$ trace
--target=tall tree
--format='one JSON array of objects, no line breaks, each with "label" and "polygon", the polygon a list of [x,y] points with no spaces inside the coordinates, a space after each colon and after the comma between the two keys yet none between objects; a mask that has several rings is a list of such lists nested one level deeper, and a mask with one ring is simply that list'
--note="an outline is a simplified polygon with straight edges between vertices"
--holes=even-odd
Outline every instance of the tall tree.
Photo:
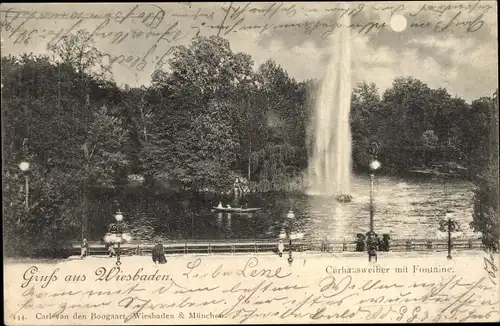
[{"label": "tall tree", "polygon": [[307,97],[305,85],[299,85],[294,79],[290,78],[284,69],[271,60],[269,60],[260,66],[256,74],[257,88],[254,94],[254,110],[252,122],[262,129],[252,135],[253,143],[249,163],[254,166],[254,170],[259,171],[259,180],[268,182],[274,190],[278,184],[283,184],[284,180],[290,176],[291,166],[305,164],[306,144],[306,139],[307,110],[306,105]]},{"label": "tall tree", "polygon": [[88,220],[87,203],[90,189],[94,187],[103,188],[114,188],[116,177],[120,171],[128,165],[126,154],[122,152],[123,147],[127,140],[127,131],[122,128],[121,121],[117,118],[109,115],[108,110],[104,105],[99,110],[95,111],[92,123],[90,125],[82,147],[82,169],[77,170],[78,174],[72,176],[81,182],[83,195],[83,215],[82,238],[86,238],[88,231]]},{"label": "tall tree", "polygon": [[351,100],[351,106],[350,121],[352,137],[352,152],[354,169],[359,170],[368,169],[370,157],[368,154],[368,150],[371,143],[378,140],[377,135],[378,131],[383,129],[381,125],[385,122],[381,113],[381,103],[378,89],[375,84],[359,83],[353,90]]},{"label": "tall tree", "polygon": [[[17,167],[20,161],[27,160],[30,164],[28,210],[15,204],[16,199],[7,205],[9,218],[13,218],[15,228],[6,229],[6,234],[10,235],[22,232],[31,237],[32,245],[57,248],[64,241],[70,237],[74,238],[73,228],[87,218],[82,207],[86,197],[80,195],[92,187],[104,185],[95,183],[97,174],[101,178],[108,173],[108,181],[114,178],[116,161],[123,161],[117,147],[102,152],[102,145],[110,141],[115,141],[114,129],[98,129],[98,124],[109,122],[111,115],[103,120],[102,111],[92,109],[101,106],[93,104],[113,99],[108,92],[113,87],[113,83],[96,79],[93,75],[89,75],[82,67],[78,68],[70,64],[71,60],[53,62],[48,57],[29,55],[24,55],[18,58],[2,58],[2,71],[8,74],[2,74],[2,107],[5,119],[4,141],[7,141],[9,150],[4,162],[11,167],[4,174],[10,184],[8,189],[17,189],[20,173]],[[91,159],[99,158],[101,162],[97,164],[86,164]],[[88,149],[89,158],[84,157],[84,146]],[[21,197],[25,197],[26,190],[21,188]],[[22,244],[11,249],[22,250]],[[82,179],[88,180],[83,188]],[[20,197],[18,192],[11,198]],[[92,140],[97,134],[100,138]],[[60,45],[65,46],[64,40]]]},{"label": "tall tree", "polygon": [[383,101],[382,105],[388,120],[385,125],[385,132],[381,135],[384,139],[384,145],[381,149],[381,155],[391,169],[403,171],[409,170],[412,166],[422,164],[419,160],[421,156],[419,152],[419,140],[422,134],[426,129],[426,121],[429,109],[430,90],[428,86],[416,78],[410,77],[396,78],[392,87],[386,90],[383,95]]},{"label": "tall tree", "polygon": [[[161,172],[166,173],[172,178],[180,181],[184,186],[196,188],[207,184],[216,177],[223,179],[229,174],[235,162],[226,162],[217,169],[217,173],[213,175],[213,163],[199,163],[206,160],[205,152],[199,145],[201,135],[208,136],[210,130],[214,132],[216,124],[225,129],[214,134],[211,140],[217,144],[237,143],[236,137],[227,139],[228,133],[233,135],[232,129],[237,120],[240,108],[235,100],[237,92],[249,87],[253,84],[252,61],[248,55],[232,51],[227,40],[215,36],[194,38],[189,46],[176,46],[169,62],[170,72],[154,71],[152,78],[154,87],[158,95],[158,100],[153,111],[155,125],[151,144],[148,145],[150,153],[161,152],[169,154],[160,156],[166,159],[163,164],[156,164],[152,155],[146,154],[149,167],[157,168],[162,165]],[[233,158],[239,146],[227,145],[225,149],[234,153],[225,153],[221,158]],[[191,177],[190,172],[199,173],[195,183]],[[220,151],[215,152],[221,155]]]},{"label": "tall tree", "polygon": [[85,77],[90,76],[94,78],[102,80],[111,77],[110,66],[105,63],[103,53],[95,46],[95,41],[90,32],[82,29],[73,34],[67,34],[55,43],[49,43],[47,47],[54,55],[54,61],[59,62],[60,64],[72,67],[82,80],[79,81],[84,82]]},{"label": "tall tree", "polygon": [[[482,170],[476,175],[474,179],[476,186],[474,194],[474,205],[473,220],[470,225],[477,231],[481,232],[483,242],[488,249],[498,251],[500,247],[499,243],[500,239],[499,216],[500,199],[499,192],[499,154],[498,145],[499,123],[499,114],[498,91],[496,91],[492,98],[482,98],[474,104],[484,109],[488,108],[488,130],[485,138],[481,137],[483,141],[479,146],[482,153],[486,152],[487,158],[487,164],[481,164]],[[483,126],[484,120],[486,120],[484,116],[478,117],[479,127]],[[482,157],[486,156],[483,153]]]}]

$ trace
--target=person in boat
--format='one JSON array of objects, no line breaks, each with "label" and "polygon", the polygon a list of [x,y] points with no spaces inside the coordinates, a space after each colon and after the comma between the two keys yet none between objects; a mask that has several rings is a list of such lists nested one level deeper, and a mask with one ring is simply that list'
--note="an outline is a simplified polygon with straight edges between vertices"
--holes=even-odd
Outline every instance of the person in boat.
[{"label": "person in boat", "polygon": [[220,201],[217,207],[218,208],[223,208],[223,206],[221,202]]},{"label": "person in boat", "polygon": [[161,240],[157,240],[157,242],[153,249],[152,254],[152,258],[155,264],[159,263],[160,264],[164,264],[167,262],[164,251],[164,248]]},{"label": "person in boat", "polygon": [[233,208],[228,204],[227,207],[229,209]]},{"label": "person in boat", "polygon": [[279,239],[278,244],[278,253],[279,257],[282,257],[284,249],[283,239]]}]

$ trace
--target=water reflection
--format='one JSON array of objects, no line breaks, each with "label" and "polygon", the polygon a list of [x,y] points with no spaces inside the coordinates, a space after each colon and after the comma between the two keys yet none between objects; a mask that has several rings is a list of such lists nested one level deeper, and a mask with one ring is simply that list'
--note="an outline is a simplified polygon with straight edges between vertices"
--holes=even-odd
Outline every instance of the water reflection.
[{"label": "water reflection", "polygon": [[[379,233],[388,233],[392,235],[402,237],[438,235],[437,226],[440,219],[444,218],[444,212],[448,209],[453,209],[465,230],[467,235],[472,235],[473,233],[469,226],[472,212],[472,204],[471,183],[460,181],[443,183],[435,181],[417,181],[410,183],[383,177],[376,179],[374,191],[374,204],[375,208],[374,221],[375,230]],[[307,225],[308,234],[321,235],[330,238],[339,238],[351,234],[368,232],[369,226],[369,186],[368,179],[358,177],[353,184],[353,200],[349,203],[340,203],[335,200],[324,197],[309,197],[307,214],[309,217]]]},{"label": "water reflection", "polygon": [[368,208],[364,202],[357,203],[353,201],[349,203],[343,203],[339,202],[332,197],[318,196],[309,196],[307,201],[308,205],[308,210],[306,213],[307,216],[314,216],[314,219],[309,218],[306,222],[306,235],[309,237],[315,235],[314,229],[321,227],[322,231],[323,237],[327,237],[332,239],[338,237],[342,237],[346,234],[351,233],[357,233],[359,228],[355,227],[360,224],[359,221],[362,216]]},{"label": "water reflection", "polygon": [[[221,239],[234,238],[243,239],[272,238],[276,239],[283,230],[289,229],[293,232],[304,232],[306,238],[349,238],[369,230],[369,177],[355,177],[352,184],[353,201],[346,203],[341,203],[330,197],[310,196],[303,194],[293,195],[281,193],[255,194],[243,198],[249,207],[260,207],[262,211],[252,214],[230,214],[211,211],[212,207],[217,205],[219,201],[230,202],[231,198],[220,198],[189,194],[149,195],[142,193],[129,193],[118,196],[98,195],[93,201],[90,218],[92,239],[102,239],[109,223],[113,222],[114,207],[110,205],[115,199],[119,201],[126,220],[133,228],[132,234],[139,239],[148,239],[154,236],[160,236],[166,239]],[[465,235],[473,235],[468,225],[472,218],[472,184],[461,181],[443,183],[439,181],[419,180],[402,180],[384,177],[375,178],[375,190],[374,194],[375,212],[374,226],[377,233],[389,233],[393,236],[405,237],[412,236],[426,237],[438,235],[438,221],[444,217],[444,212],[448,209],[453,209]],[[287,218],[287,213],[292,208],[296,218],[291,219]]]},{"label": "water reflection", "polygon": [[232,220],[231,213],[227,213],[227,219],[225,231],[229,234],[231,234],[231,224]]}]

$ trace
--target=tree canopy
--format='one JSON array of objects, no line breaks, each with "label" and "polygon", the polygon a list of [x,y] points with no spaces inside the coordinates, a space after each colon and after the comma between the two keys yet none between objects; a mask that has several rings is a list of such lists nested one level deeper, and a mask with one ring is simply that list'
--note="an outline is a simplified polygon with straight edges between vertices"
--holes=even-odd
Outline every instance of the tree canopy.
[{"label": "tree canopy", "polygon": [[[272,59],[255,68],[249,54],[233,52],[227,40],[216,36],[195,38],[189,45],[174,47],[167,69],[153,72],[151,86],[138,88],[120,88],[113,82],[102,60],[102,55],[83,32],[66,38],[51,47],[54,57],[29,55],[2,57],[2,98],[4,157],[4,206],[7,243],[17,250],[16,234],[22,233],[41,243],[61,241],[72,236],[79,227],[85,230],[85,200],[96,189],[112,189],[125,183],[129,173],[145,176],[147,188],[153,186],[157,178],[166,177],[175,187],[197,191],[226,191],[237,176],[244,178],[258,190],[283,190],[306,169],[309,151],[313,143],[308,122],[316,104],[320,80],[297,81]],[[448,93],[446,89],[433,89],[414,77],[399,77],[382,94],[375,84],[360,83],[352,91],[350,124],[352,130],[354,171],[367,171],[370,158],[368,149],[373,142],[379,143],[384,174],[404,174],[416,167],[427,167],[441,161],[456,162],[470,170],[469,177],[481,185],[473,226],[480,230],[499,229],[490,216],[498,216],[498,203],[489,194],[498,194],[498,185],[489,176],[498,175],[498,96],[484,97],[469,103]],[[17,166],[22,159],[30,162],[31,187],[28,212],[23,205],[22,173]],[[34,220],[43,215],[43,226]]]}]

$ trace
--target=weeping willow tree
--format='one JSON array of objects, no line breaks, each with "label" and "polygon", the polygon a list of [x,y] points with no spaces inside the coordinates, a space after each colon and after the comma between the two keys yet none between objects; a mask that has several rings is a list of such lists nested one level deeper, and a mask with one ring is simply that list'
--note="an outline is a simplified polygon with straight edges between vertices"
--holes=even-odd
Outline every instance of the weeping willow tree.
[{"label": "weeping willow tree", "polygon": [[266,146],[258,151],[252,152],[250,156],[250,161],[253,168],[253,172],[259,172],[259,178],[258,191],[274,191],[286,189],[288,188],[288,183],[290,182],[292,166],[289,164],[291,160],[296,154],[297,150],[294,146],[287,144],[276,144],[268,143]]}]

